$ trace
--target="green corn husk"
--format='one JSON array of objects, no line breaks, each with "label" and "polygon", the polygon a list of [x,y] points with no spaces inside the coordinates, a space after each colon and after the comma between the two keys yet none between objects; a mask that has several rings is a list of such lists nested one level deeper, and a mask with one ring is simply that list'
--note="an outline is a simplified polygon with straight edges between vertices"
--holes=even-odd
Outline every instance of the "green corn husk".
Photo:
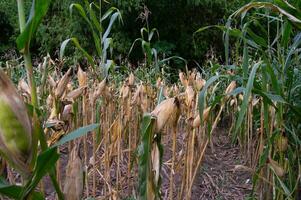
[{"label": "green corn husk", "polygon": [[30,174],[30,169],[29,164],[32,158],[32,130],[31,121],[29,117],[24,103],[22,99],[18,94],[13,84],[5,74],[3,71],[0,71],[0,152],[3,157],[15,168],[23,175],[26,176]]}]

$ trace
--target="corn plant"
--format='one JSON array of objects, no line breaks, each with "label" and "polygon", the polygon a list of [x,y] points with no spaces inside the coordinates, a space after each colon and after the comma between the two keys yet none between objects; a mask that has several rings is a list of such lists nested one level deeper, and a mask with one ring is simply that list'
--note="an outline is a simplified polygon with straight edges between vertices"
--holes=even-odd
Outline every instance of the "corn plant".
[{"label": "corn plant", "polygon": [[[300,139],[298,132],[300,125],[300,103],[296,93],[299,87],[300,75],[299,65],[300,61],[297,51],[300,44],[300,35],[292,30],[300,30],[300,12],[286,1],[276,0],[272,3],[266,2],[253,2],[244,6],[231,15],[228,20],[226,26],[213,26],[223,30],[224,34],[226,59],[226,65],[230,65],[229,37],[233,36],[238,38],[243,47],[242,57],[242,61],[241,65],[236,67],[235,71],[236,75],[240,74],[240,82],[242,86],[232,94],[244,93],[237,101],[239,104],[239,112],[236,118],[232,131],[233,141],[238,141],[243,149],[246,149],[246,153],[251,154],[250,163],[253,168],[254,177],[253,180],[253,196],[259,191],[259,198],[268,199],[293,199],[299,195],[297,189],[300,184],[300,169],[299,165],[300,159],[298,155],[293,156],[292,152],[297,151],[300,147]],[[241,16],[241,22],[240,29],[232,27],[232,23],[237,16]],[[252,8],[265,8],[267,12],[263,13],[258,11],[252,14],[248,14]],[[210,27],[198,29],[198,31],[202,31]],[[255,143],[255,148],[250,148]],[[254,28],[261,30],[256,32]],[[254,121],[260,121],[256,125]]]},{"label": "corn plant", "polygon": [[[85,21],[90,29],[92,34],[94,43],[98,58],[101,60],[98,62],[99,68],[98,70],[95,66],[95,61],[91,55],[85,50],[81,46],[77,38],[73,37],[66,40],[62,42],[60,50],[60,56],[62,60],[66,46],[69,42],[73,42],[76,47],[82,52],[87,59],[89,63],[97,73],[100,70],[103,77],[106,77],[109,70],[113,66],[113,61],[108,59],[108,51],[110,51],[112,55],[112,44],[113,40],[109,36],[113,26],[117,18],[122,23],[122,19],[120,11],[114,7],[109,8],[103,15],[102,10],[102,1],[100,0],[98,4],[94,2],[90,3],[88,0],[84,0],[84,5],[77,3],[72,3],[69,8],[71,15],[75,9]],[[108,26],[104,28],[103,24],[109,20]],[[94,11],[97,10],[98,14]]]}]

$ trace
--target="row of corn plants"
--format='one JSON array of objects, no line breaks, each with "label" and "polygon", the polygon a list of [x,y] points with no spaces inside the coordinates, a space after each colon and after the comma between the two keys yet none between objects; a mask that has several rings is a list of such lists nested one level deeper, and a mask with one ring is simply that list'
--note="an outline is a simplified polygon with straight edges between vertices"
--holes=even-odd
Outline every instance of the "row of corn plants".
[{"label": "row of corn plants", "polygon": [[[232,93],[238,96],[231,100],[230,104],[237,113],[233,114],[234,123],[231,128],[230,133],[234,142],[238,142],[248,159],[249,165],[247,170],[253,173],[253,191],[251,197],[256,197],[260,199],[296,199],[300,194],[300,172],[301,168],[300,161],[300,110],[300,46],[300,34],[301,16],[299,10],[285,1],[277,0],[271,2],[252,2],[242,7],[230,16],[225,26],[212,26],[199,29],[195,34],[212,27],[221,29],[224,33],[226,67],[231,66],[233,75],[232,79],[237,81],[240,86]],[[237,39],[235,52],[235,56],[230,56],[230,37]],[[238,58],[230,61],[234,57]]]}]

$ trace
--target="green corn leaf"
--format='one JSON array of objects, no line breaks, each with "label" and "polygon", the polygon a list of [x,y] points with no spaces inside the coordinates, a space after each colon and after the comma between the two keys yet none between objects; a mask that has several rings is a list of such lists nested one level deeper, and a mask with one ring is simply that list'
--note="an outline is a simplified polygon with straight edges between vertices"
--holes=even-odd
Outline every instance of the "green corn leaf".
[{"label": "green corn leaf", "polygon": [[[198,30],[194,32],[194,37],[197,34],[202,32],[208,29],[215,28],[219,29],[224,32],[228,31],[226,26],[216,25],[209,25],[211,26],[206,26],[198,29]],[[241,38],[243,37],[243,35],[241,31],[241,30],[234,28],[229,27],[229,35],[234,37]]]},{"label": "green corn leaf", "polygon": [[91,22],[85,12],[84,8],[82,7],[83,6],[77,3],[72,3],[69,7],[70,12],[71,16],[73,12],[73,9],[76,9],[78,12],[89,25],[91,28],[92,26]]},{"label": "green corn leaf", "polygon": [[120,18],[121,16],[119,12],[114,12],[116,13],[112,14],[112,16],[111,16],[109,24],[103,36],[103,41],[107,38],[110,33],[111,30],[114,23],[118,16]]},{"label": "green corn leaf", "polygon": [[130,51],[129,49],[128,58],[129,56],[133,50],[134,47],[137,42],[141,42],[142,44],[143,39],[142,38],[139,38],[135,39],[131,46]]},{"label": "green corn leaf", "polygon": [[159,33],[157,29],[155,28],[153,28],[150,32],[148,37],[148,41],[151,41],[153,37],[154,33],[156,33],[158,38],[159,38]]},{"label": "green corn leaf", "polygon": [[83,127],[76,129],[78,130],[73,131],[70,133],[69,133],[61,139],[55,144],[51,147],[57,147],[66,143],[82,136],[83,136],[88,133],[92,131],[98,127],[99,127],[99,124],[93,124]]},{"label": "green corn leaf", "polygon": [[143,40],[141,44],[142,46],[142,48],[146,55],[147,59],[148,66],[149,65],[150,65],[152,61],[152,50],[151,46],[149,42]]},{"label": "green corn leaf", "polygon": [[29,194],[34,190],[40,181],[46,174],[47,173],[51,171],[55,165],[56,161],[59,159],[59,155],[56,148],[49,148],[38,156],[35,168],[32,176],[29,182],[26,184],[25,189],[22,195],[22,199]]},{"label": "green corn leaf", "polygon": [[259,45],[265,48],[267,48],[268,45],[267,44],[266,40],[260,36],[256,34],[249,28],[248,27],[247,32],[254,42]]},{"label": "green corn leaf", "polygon": [[90,3],[88,11],[89,11],[90,17],[93,23],[93,24],[99,32],[100,33],[104,32],[103,31],[103,30],[100,23],[99,22],[93,9],[93,4],[96,8],[96,4],[93,2],[91,3]]},{"label": "green corn leaf", "polygon": [[82,52],[87,59],[90,64],[95,68],[94,62],[92,56],[87,53],[81,46],[78,41],[77,38],[73,38],[75,37],[67,39],[61,44],[60,51],[60,59],[62,59],[64,55],[67,44],[71,41],[72,41],[75,46]]},{"label": "green corn leaf", "polygon": [[22,32],[17,38],[17,41],[16,39],[18,49],[22,52],[27,51],[29,50],[31,40],[33,36],[36,32],[38,27],[42,20],[42,19],[46,14],[48,9],[51,2],[51,0],[33,0],[31,9],[28,20],[27,20],[25,28]]},{"label": "green corn leaf", "polygon": [[119,16],[122,23],[123,23],[122,17],[121,13],[118,8],[114,7],[110,7],[105,13],[102,17],[101,20],[102,21],[106,20],[109,16],[116,12],[119,13]]},{"label": "green corn leaf", "polygon": [[299,35],[298,33],[294,39],[294,42],[292,46],[289,48],[290,50],[287,57],[286,56],[285,65],[285,73],[290,65],[292,59],[292,55],[296,53],[298,47],[301,43],[301,33],[299,33]]},{"label": "green corn leaf", "polygon": [[[6,181],[3,177],[0,177],[0,194],[4,195],[5,196],[14,199],[20,199],[20,195],[22,194],[22,191],[24,191],[24,187],[13,185],[11,185],[8,183]],[[44,198],[42,194],[38,192],[32,192],[32,198],[38,200],[44,200]]]},{"label": "green corn leaf", "polygon": [[250,74],[250,76],[247,83],[244,95],[243,101],[241,107],[241,109],[239,113],[238,119],[236,122],[234,134],[234,139],[236,139],[237,134],[240,127],[242,123],[248,106],[249,98],[251,96],[251,92],[253,87],[253,83],[255,78],[256,72],[259,67],[261,64],[261,62],[259,62],[254,65]]},{"label": "green corn leaf", "polygon": [[138,148],[138,159],[139,157],[138,166],[139,184],[138,186],[139,196],[141,200],[154,199],[152,198],[156,196],[155,188],[154,184],[152,180],[153,178],[151,166],[151,153],[155,123],[155,118],[148,113],[143,116],[142,122],[140,130],[141,143]]},{"label": "green corn leaf", "polygon": [[180,60],[184,62],[185,66],[187,65],[187,60],[181,57],[177,56],[172,56],[167,58],[166,58],[159,61],[159,64],[164,64],[164,63],[169,61],[172,60]]}]

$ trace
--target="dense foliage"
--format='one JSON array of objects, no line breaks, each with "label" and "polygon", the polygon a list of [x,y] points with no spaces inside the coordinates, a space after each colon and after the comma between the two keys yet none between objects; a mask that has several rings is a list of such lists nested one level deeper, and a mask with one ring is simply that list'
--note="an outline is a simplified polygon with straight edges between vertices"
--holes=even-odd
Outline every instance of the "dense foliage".
[{"label": "dense foliage", "polygon": [[[193,39],[193,33],[198,27],[214,24],[223,24],[228,15],[247,1],[243,0],[236,0],[226,1],[222,0],[206,1],[164,1],[154,0],[150,1],[142,0],[123,1],[115,0],[108,4],[103,6],[103,11],[112,6],[119,8],[124,19],[124,23],[116,27],[113,34],[115,54],[116,58],[120,55],[125,58],[133,41],[140,36],[140,29],[146,24],[139,17],[145,4],[151,13],[148,19],[151,27],[157,28],[161,37],[154,45],[158,52],[167,56],[174,55],[180,55],[189,60],[194,59],[199,62],[206,58],[206,54],[212,46],[213,52],[219,53],[223,52],[221,32],[211,31],[201,34]],[[38,30],[33,46],[33,53],[39,55],[45,55],[48,53],[53,56],[58,56],[58,52],[61,42],[70,37],[75,36],[81,39],[81,45],[87,49],[93,49],[90,42],[91,36],[85,22],[77,15],[70,15],[69,6],[72,3],[82,2],[77,0],[64,0],[66,1],[53,0],[49,9],[48,13]],[[16,1],[4,0],[0,2],[1,18],[0,24],[1,38],[1,43],[6,45],[1,45],[0,55],[8,54],[8,50],[15,49],[15,40],[19,30],[18,25]],[[135,51],[131,60],[136,61],[144,58],[140,51]],[[25,10],[29,9],[31,1],[25,0]],[[95,55],[96,52],[89,52]]]}]

